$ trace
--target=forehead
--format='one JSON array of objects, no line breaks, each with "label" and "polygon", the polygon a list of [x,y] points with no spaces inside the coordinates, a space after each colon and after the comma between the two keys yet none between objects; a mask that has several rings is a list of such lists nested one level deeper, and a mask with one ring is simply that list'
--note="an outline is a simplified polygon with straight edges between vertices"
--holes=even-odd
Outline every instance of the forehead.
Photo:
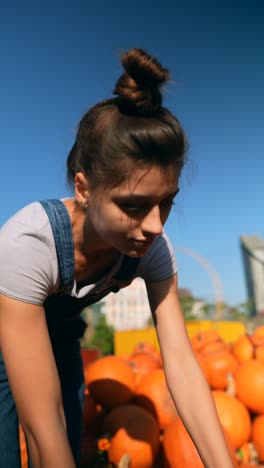
[{"label": "forehead", "polygon": [[128,195],[130,194],[161,198],[174,192],[178,189],[179,171],[172,165],[164,169],[157,166],[135,168],[129,176],[120,184],[111,190],[113,196],[118,195]]}]

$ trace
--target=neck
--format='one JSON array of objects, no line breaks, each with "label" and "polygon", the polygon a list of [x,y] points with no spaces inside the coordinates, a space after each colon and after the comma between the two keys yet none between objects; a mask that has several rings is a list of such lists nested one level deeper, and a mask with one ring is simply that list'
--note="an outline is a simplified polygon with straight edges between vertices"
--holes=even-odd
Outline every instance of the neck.
[{"label": "neck", "polygon": [[90,223],[85,211],[79,208],[74,199],[64,201],[71,219],[73,239],[74,249],[74,271],[76,281],[94,282],[101,278],[113,265],[117,260],[120,254],[117,250],[113,249],[112,247],[101,242],[93,228],[92,223]]},{"label": "neck", "polygon": [[64,201],[66,207],[67,207],[71,221],[74,248],[75,252],[78,252],[84,256],[88,258],[96,258],[106,256],[106,258],[113,257],[117,257],[119,254],[113,247],[107,244],[99,238],[92,225],[86,211],[80,208],[74,199],[69,199]]}]

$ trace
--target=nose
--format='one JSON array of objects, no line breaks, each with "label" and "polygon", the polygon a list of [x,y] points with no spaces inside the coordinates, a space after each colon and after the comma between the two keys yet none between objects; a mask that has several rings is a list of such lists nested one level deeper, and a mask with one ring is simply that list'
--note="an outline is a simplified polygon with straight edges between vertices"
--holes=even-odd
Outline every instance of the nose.
[{"label": "nose", "polygon": [[141,224],[141,228],[143,233],[147,235],[152,234],[150,235],[156,236],[162,233],[163,227],[162,220],[161,222],[160,209],[158,205],[152,208],[147,214],[144,218]]}]

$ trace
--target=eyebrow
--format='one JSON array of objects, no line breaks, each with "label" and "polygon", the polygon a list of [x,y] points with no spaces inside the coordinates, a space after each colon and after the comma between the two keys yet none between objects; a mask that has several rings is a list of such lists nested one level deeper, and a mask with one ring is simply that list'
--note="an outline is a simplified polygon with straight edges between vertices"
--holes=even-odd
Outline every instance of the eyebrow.
[{"label": "eyebrow", "polygon": [[[153,197],[149,197],[145,195],[144,195],[132,193],[124,195],[119,195],[114,198],[120,201],[127,201],[125,200],[134,201],[147,201],[151,199]],[[180,189],[178,188],[177,190],[163,197],[166,198],[173,198],[179,193]]]}]

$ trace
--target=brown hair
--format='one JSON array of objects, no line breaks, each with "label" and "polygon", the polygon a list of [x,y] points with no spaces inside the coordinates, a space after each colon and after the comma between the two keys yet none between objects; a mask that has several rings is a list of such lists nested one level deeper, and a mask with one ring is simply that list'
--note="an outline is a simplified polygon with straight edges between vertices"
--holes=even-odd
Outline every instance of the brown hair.
[{"label": "brown hair", "polygon": [[100,102],[89,110],[80,121],[75,142],[67,158],[68,180],[70,184],[74,183],[75,174],[80,171],[88,176],[91,189],[116,185],[125,179],[134,164],[155,164],[165,169],[173,163],[179,172],[183,167],[187,144],[185,136],[178,119],[167,109],[162,106],[162,96],[159,87],[169,80],[169,72],[152,56],[140,49],[132,49],[122,55],[121,61],[125,71],[116,84],[114,91],[116,97]]}]

